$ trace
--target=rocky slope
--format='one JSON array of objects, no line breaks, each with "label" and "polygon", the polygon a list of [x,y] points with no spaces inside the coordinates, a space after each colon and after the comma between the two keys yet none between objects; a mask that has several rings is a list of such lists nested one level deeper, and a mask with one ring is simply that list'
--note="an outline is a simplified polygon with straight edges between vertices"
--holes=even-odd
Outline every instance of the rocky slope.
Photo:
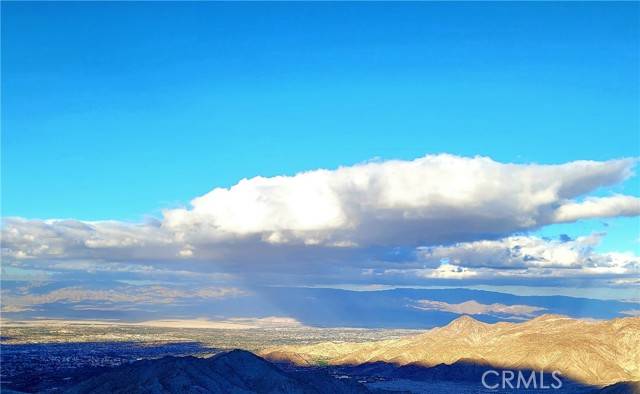
[{"label": "rocky slope", "polygon": [[633,317],[601,321],[579,320],[557,315],[544,315],[526,322],[486,324],[467,316],[462,316],[444,327],[432,329],[422,334],[393,340],[359,343],[324,343],[302,346],[284,346],[263,351],[262,356],[273,361],[285,361],[300,365],[320,363],[335,365],[356,365],[380,361],[397,365],[435,366],[439,364],[452,364],[460,360],[465,360],[489,364],[501,368],[559,371],[566,377],[586,384],[607,385],[619,382],[640,380],[640,318]]}]

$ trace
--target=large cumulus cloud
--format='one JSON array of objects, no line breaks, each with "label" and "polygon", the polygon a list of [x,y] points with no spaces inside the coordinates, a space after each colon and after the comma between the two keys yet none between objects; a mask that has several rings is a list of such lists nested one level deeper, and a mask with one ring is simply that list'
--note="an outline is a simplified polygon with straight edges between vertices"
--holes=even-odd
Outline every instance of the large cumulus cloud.
[{"label": "large cumulus cloud", "polygon": [[[90,262],[94,264],[129,263],[157,264],[178,262],[182,268],[197,262],[195,270],[203,271],[212,266],[256,264],[268,271],[276,264],[330,263],[352,268],[379,259],[379,254],[394,248],[417,249],[424,260],[426,247],[441,245],[457,245],[454,249],[431,250],[433,260],[443,250],[455,260],[458,256],[468,264],[440,263],[430,275],[442,278],[478,276],[472,262],[487,261],[486,254],[504,252],[503,244],[494,252],[475,246],[469,254],[464,255],[464,243],[496,240],[547,225],[582,219],[640,215],[640,198],[615,194],[594,198],[591,193],[620,183],[632,175],[635,160],[578,161],[555,165],[501,163],[485,157],[461,157],[449,155],[430,155],[411,161],[396,160],[366,163],[332,170],[316,170],[289,176],[246,178],[230,188],[217,188],[193,200],[188,208],[165,210],[161,218],[143,223],[103,221],[5,219],[2,230],[3,263],[16,266],[29,263]],[[558,251],[555,255],[540,254],[536,264],[570,264]],[[512,253],[509,257],[495,260],[492,264],[525,264],[525,260]]]},{"label": "large cumulus cloud", "polygon": [[615,160],[603,162],[579,161],[558,165],[529,165],[503,164],[484,157],[467,158],[448,155],[434,155],[408,161],[385,161],[340,168],[336,170],[317,170],[290,176],[245,179],[230,188],[218,188],[193,200],[191,209],[165,210],[163,226],[185,239],[218,239],[255,236],[268,243],[290,243],[321,244],[330,246],[419,244],[446,243],[534,228],[552,223],[595,217],[606,217],[640,214],[640,199],[628,196],[614,196],[591,200],[581,203],[575,199],[600,188],[617,184],[631,175],[634,160]]}]

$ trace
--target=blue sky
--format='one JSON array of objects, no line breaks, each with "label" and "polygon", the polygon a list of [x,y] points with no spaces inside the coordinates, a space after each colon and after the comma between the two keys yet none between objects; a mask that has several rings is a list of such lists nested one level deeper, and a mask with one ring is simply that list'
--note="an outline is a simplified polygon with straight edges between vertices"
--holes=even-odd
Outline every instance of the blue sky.
[{"label": "blue sky", "polygon": [[[133,224],[166,220],[163,210],[189,209],[191,200],[216,188],[230,188],[244,178],[267,177],[395,159],[408,161],[443,152],[458,157],[488,156],[497,163],[560,164],[581,160],[602,161],[640,156],[640,22],[639,3],[187,3],[2,3],[2,10],[2,216],[32,220],[27,224],[8,224],[38,238],[44,224],[37,219],[72,219],[82,225],[98,219]],[[492,240],[522,235],[555,238],[565,233],[572,239],[606,232],[598,241],[579,241],[576,248],[592,248],[599,253],[638,253],[639,223],[631,208],[620,214],[581,216],[580,220],[543,220],[528,224],[483,229],[484,233],[462,234],[457,238],[438,232],[409,244],[394,244],[396,234],[386,234],[352,256],[316,254],[330,260],[361,258],[370,262],[395,253],[403,259],[420,254],[411,248],[461,242]],[[606,198],[614,195],[639,196],[638,176],[618,181],[606,180],[569,199]],[[340,274],[354,283],[368,282],[355,271],[379,273],[380,266],[359,264],[328,273],[314,267],[299,274],[327,283]],[[117,264],[150,264],[172,270],[171,262],[141,252],[117,249]],[[46,257],[25,267],[18,252],[38,249],[15,243],[17,260],[4,269],[62,272],[45,265],[59,257]],[[155,227],[148,227],[144,236],[121,227],[97,230],[103,246],[115,232],[144,243]],[[67,264],[98,264],[85,254],[72,254],[64,243]],[[199,256],[195,238],[178,250],[181,257]],[[386,266],[396,275],[383,284],[420,284]],[[227,220],[208,201],[202,209],[217,216],[216,227]],[[267,242],[290,242],[277,230]],[[284,253],[285,258],[305,259],[297,250]],[[187,262],[182,268],[197,273],[196,263]],[[73,274],[86,281],[86,271]],[[226,231],[240,231],[233,222]],[[57,235],[70,230],[48,229]],[[305,246],[318,240],[305,237]],[[153,234],[154,242],[167,234]],[[355,239],[374,235],[351,234]],[[139,272],[127,279],[142,279]],[[435,166],[450,161],[437,159]]]},{"label": "blue sky", "polygon": [[193,4],[3,4],[3,213],[7,216],[137,220],[164,207],[180,204],[217,186],[230,186],[245,177],[277,175],[357,163],[374,157],[412,159],[428,153],[482,154],[500,161],[554,163],[578,159],[597,160],[637,156],[639,147],[638,4],[618,4],[428,4]]}]

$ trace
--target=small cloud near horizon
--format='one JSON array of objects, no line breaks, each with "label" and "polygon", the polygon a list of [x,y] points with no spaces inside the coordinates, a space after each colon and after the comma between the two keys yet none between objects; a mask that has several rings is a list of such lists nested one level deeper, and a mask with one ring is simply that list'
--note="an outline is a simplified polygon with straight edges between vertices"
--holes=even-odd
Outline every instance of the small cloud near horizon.
[{"label": "small cloud near horizon", "polygon": [[496,303],[490,304],[483,304],[474,300],[466,301],[461,303],[455,304],[440,301],[426,300],[419,300],[410,307],[421,310],[432,311],[441,311],[454,313],[464,315],[497,315],[516,318],[533,317],[545,310],[547,308],[525,305],[508,305]]}]

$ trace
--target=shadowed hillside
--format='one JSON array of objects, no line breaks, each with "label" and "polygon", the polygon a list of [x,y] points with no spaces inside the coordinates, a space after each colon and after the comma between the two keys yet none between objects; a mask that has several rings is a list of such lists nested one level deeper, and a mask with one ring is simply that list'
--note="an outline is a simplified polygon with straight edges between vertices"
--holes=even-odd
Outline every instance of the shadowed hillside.
[{"label": "shadowed hillside", "polygon": [[[252,353],[240,349],[206,358],[188,357],[168,357],[134,362],[107,370],[88,372],[82,382],[70,388],[56,387],[43,388],[40,392],[89,393],[139,393],[144,394],[167,393],[272,394],[317,394],[324,393],[347,394],[388,393],[443,394],[447,393],[468,394],[491,393],[547,393],[551,384],[562,383],[552,391],[559,394],[638,394],[639,382],[621,382],[602,388],[577,383],[564,377],[556,380],[550,372],[543,373],[522,369],[501,369],[488,363],[463,360],[450,364],[444,364],[428,367],[413,363],[400,366],[381,361],[354,365],[316,367],[312,366],[300,367],[290,364],[275,365]],[[499,375],[507,371],[528,377],[535,376],[535,382],[522,386],[514,380],[515,387],[498,387]],[[485,371],[493,371],[494,375],[485,381]],[[1,393],[18,393],[3,386]],[[484,387],[483,382],[497,387],[493,388]]]},{"label": "shadowed hillside", "polygon": [[620,382],[603,388],[598,390],[594,391],[594,394],[640,394],[640,380],[635,382]]},{"label": "shadowed hillside", "polygon": [[363,394],[373,392],[357,382],[338,380],[320,371],[315,371],[302,375],[291,372],[286,372],[250,352],[239,350],[235,350],[208,358],[182,357],[167,357],[156,360],[145,360],[122,366],[98,376],[89,379],[72,388],[66,392],[79,394],[84,393],[145,393],[149,394],[162,393],[269,393],[314,394],[328,393],[345,394]]}]

